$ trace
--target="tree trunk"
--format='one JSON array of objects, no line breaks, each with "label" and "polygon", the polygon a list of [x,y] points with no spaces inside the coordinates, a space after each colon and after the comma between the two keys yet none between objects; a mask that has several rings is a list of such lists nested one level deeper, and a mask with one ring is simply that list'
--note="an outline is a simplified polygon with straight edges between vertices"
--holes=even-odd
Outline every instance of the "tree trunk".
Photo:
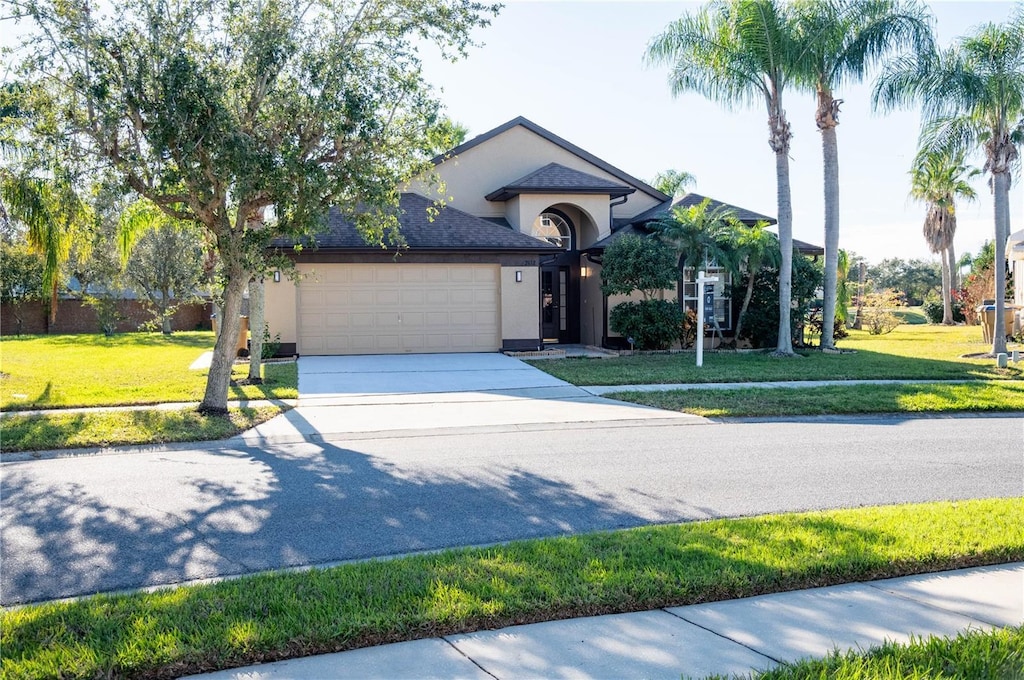
[{"label": "tree trunk", "polygon": [[953,325],[951,293],[951,275],[947,250],[943,249],[940,253],[942,285],[943,319],[941,323],[944,325]]},{"label": "tree trunk", "polygon": [[1007,351],[1005,317],[1006,275],[1006,245],[1010,224],[1009,201],[1010,176],[1008,169],[1000,172],[993,172],[993,179],[995,210],[995,288],[994,292],[995,304],[995,321],[994,325],[992,353],[996,355]]},{"label": "tree trunk", "polygon": [[241,265],[236,263],[226,268],[227,281],[224,291],[224,304],[218,316],[220,332],[217,338],[203,400],[198,410],[205,413],[227,413],[227,397],[234,360],[237,352],[237,341],[240,329],[240,316],[244,290],[249,277]]},{"label": "tree trunk", "polygon": [[250,357],[249,382],[258,384],[263,382],[261,372],[264,337],[265,316],[264,312],[265,306],[265,289],[262,274],[256,274],[249,283],[250,303],[249,313],[250,331]]},{"label": "tree trunk", "polygon": [[215,338],[219,338],[223,324],[223,311],[220,305],[215,300],[211,300],[211,305],[212,315],[217,321],[213,325],[214,328]]},{"label": "tree trunk", "polygon": [[[821,128],[823,156],[825,217],[824,222],[824,272],[821,349],[834,349],[834,328],[836,305],[840,220],[839,209],[839,169],[835,123]],[[830,95],[827,102],[820,102],[824,95],[819,95],[819,108],[826,106],[834,108]]]},{"label": "tree trunk", "polygon": [[791,316],[792,280],[792,262],[793,256],[791,195],[789,171],[788,144],[784,149],[776,152],[778,211],[778,226],[781,254],[781,263],[779,271],[779,324],[777,346],[774,354],[778,356],[793,356]]},{"label": "tree trunk", "polygon": [[955,250],[952,237],[951,236],[947,252],[947,257],[950,274],[950,290],[958,290],[961,285],[958,267],[955,254]]},{"label": "tree trunk", "polygon": [[756,272],[748,261],[748,264],[752,270],[748,272],[748,282],[746,291],[737,322],[737,326],[734,338],[737,345],[739,341],[742,328],[743,319],[752,298],[754,287]]}]

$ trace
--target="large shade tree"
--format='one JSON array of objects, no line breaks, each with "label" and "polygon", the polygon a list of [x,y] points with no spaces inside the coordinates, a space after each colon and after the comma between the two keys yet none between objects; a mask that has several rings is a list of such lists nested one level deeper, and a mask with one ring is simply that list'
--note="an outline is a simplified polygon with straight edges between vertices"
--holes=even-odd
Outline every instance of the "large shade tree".
[{"label": "large shade tree", "polygon": [[792,289],[792,212],[789,165],[789,155],[792,132],[783,105],[783,95],[793,83],[799,46],[796,40],[789,5],[779,0],[715,0],[694,13],[685,15],[671,24],[648,45],[647,58],[652,63],[669,65],[671,91],[675,95],[693,91],[728,107],[763,103],[768,115],[769,145],[775,156],[778,204],[777,211],[781,256],[778,279],[779,321],[776,356],[794,356],[790,320]]},{"label": "large shade tree", "polygon": [[942,271],[943,324],[951,326],[954,322],[952,300],[952,290],[954,286],[954,274],[950,255],[957,226],[956,203],[957,198],[972,200],[976,195],[967,178],[975,173],[963,163],[963,157],[955,157],[944,151],[922,150],[916,157],[911,173],[911,197],[928,205],[923,227],[923,235],[932,253],[940,255]]},{"label": "large shade tree", "polygon": [[815,121],[822,140],[824,192],[824,279],[821,348],[834,348],[834,336],[840,227],[840,193],[837,130],[842,99],[836,98],[836,90],[847,84],[861,81],[868,69],[893,52],[907,48],[922,52],[931,46],[931,32],[926,9],[915,0],[799,0],[793,4],[797,40],[799,44],[797,70],[803,85],[816,93]]},{"label": "large shade tree", "polygon": [[[224,276],[222,321],[201,410],[223,412],[226,405],[243,292],[253,273],[261,269],[265,246],[276,236],[302,237],[316,230],[331,204],[352,218],[369,242],[400,241],[395,214],[400,184],[425,166],[431,152],[429,129],[438,119],[438,105],[421,73],[418,50],[431,44],[451,59],[465,53],[471,30],[484,24],[497,8],[466,0],[230,0],[226,2],[146,0],[118,5],[115,12],[105,11],[105,5],[57,0],[11,0],[28,33],[23,77],[48,91],[60,118],[51,133],[75,144],[77,153],[116,171],[126,185],[174,218],[197,223],[211,235]],[[274,220],[250,229],[253,216],[273,205]]]},{"label": "large shade tree", "polygon": [[1022,136],[1021,122],[1024,117],[1024,9],[1019,7],[1005,24],[984,24],[946,49],[908,55],[889,63],[880,75],[873,92],[875,103],[884,108],[917,104],[921,105],[925,124],[922,145],[934,149],[943,149],[953,154],[981,152],[985,160],[983,170],[990,175],[994,203],[995,264],[995,321],[992,350],[993,354],[1006,353],[1006,330],[1004,317],[1006,284],[1006,242],[1010,233],[1009,192],[1013,171],[1019,164],[1019,146]]}]

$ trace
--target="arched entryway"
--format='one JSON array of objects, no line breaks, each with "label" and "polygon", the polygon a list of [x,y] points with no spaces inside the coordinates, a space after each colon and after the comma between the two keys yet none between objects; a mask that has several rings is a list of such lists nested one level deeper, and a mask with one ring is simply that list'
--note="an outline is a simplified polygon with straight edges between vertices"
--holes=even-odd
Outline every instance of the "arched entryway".
[{"label": "arched entryway", "polygon": [[537,217],[531,227],[530,235],[550,243],[562,250],[556,255],[542,257],[540,265],[540,300],[541,336],[545,343],[571,343],[579,341],[579,295],[578,290],[579,262],[577,226],[567,213],[550,206]]}]

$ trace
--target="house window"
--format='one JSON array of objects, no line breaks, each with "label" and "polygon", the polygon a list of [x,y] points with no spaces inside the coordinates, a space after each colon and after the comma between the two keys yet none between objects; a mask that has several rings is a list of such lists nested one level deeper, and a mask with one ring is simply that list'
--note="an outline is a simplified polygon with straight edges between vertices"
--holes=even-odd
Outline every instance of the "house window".
[{"label": "house window", "polygon": [[[731,330],[732,310],[731,290],[732,286],[730,271],[712,264],[705,269],[705,276],[716,277],[720,280],[713,284],[705,284],[714,287],[714,298],[715,316],[722,331]],[[692,310],[696,313],[698,301],[697,297],[696,270],[688,267],[683,270],[682,288],[684,308]]]},{"label": "house window", "polygon": [[540,240],[545,241],[566,250],[572,250],[572,230],[564,218],[554,213],[542,213],[535,221],[532,227],[530,235]]}]

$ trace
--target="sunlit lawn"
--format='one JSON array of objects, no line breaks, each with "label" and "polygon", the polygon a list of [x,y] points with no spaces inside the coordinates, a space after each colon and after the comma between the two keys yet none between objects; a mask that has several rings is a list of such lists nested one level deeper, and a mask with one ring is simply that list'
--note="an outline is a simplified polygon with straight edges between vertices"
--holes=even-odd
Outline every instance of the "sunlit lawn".
[{"label": "sunlit lawn", "polygon": [[177,677],[184,674],[357,647],[530,622],[720,600],[786,590],[1024,559],[1024,499],[1013,498],[844,510],[689,523],[511,543],[505,545],[350,564],[309,572],[268,574],[203,585],[28,606],[0,613],[0,640],[4,678]]},{"label": "sunlit lawn", "polygon": [[996,412],[1024,411],[1024,383],[1003,381],[981,381],[965,384],[848,385],[838,386],[776,389],[752,388],[729,390],[701,389],[654,392],[621,392],[604,395],[611,398],[669,410],[680,411],[706,417],[738,417],[898,413]]},{"label": "sunlit lawn", "polygon": [[[190,370],[189,366],[204,352],[213,349],[214,337],[211,332],[183,332],[167,336],[157,333],[127,333],[108,338],[102,335],[71,335],[4,337],[0,347],[0,406],[5,410],[199,401],[202,397],[207,377],[207,370]],[[263,385],[232,386],[229,398],[269,398],[280,399],[297,397],[297,370],[294,363],[265,364]],[[247,376],[247,366],[236,365],[235,378]]]},{"label": "sunlit lawn", "polygon": [[3,419],[0,449],[3,453],[82,447],[94,447],[224,439],[256,426],[288,409],[284,406],[271,405],[258,407],[230,408],[228,414],[202,414],[194,409],[181,409],[169,410],[157,409],[86,412],[63,412],[40,414],[13,414]]},{"label": "sunlit lawn", "polygon": [[706,352],[703,368],[696,368],[694,352],[627,356],[612,358],[579,358],[531,362],[538,368],[577,385],[626,385],[631,384],[875,379],[947,380],[954,379],[1021,379],[1024,375],[1024,362],[1012,364],[1006,369],[998,369],[991,358],[965,359],[962,355],[988,352],[992,348],[983,341],[980,327],[921,325],[902,325],[890,334],[873,336],[865,331],[851,331],[849,337],[838,342],[838,348],[855,352],[836,354],[824,354],[815,350],[805,350],[800,357],[781,359],[772,357],[766,352]]}]

